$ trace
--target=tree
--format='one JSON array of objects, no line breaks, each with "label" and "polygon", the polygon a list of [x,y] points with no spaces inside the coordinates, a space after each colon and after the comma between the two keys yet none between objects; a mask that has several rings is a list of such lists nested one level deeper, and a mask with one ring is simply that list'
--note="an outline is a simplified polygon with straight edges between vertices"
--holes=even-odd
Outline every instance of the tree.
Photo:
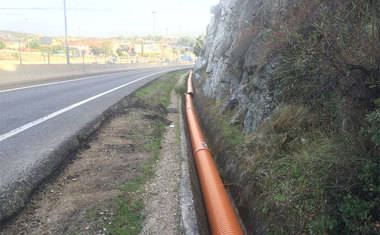
[{"label": "tree", "polygon": [[121,48],[118,48],[116,52],[118,55],[118,56],[122,56],[123,54],[123,50],[122,52]]},{"label": "tree", "polygon": [[154,37],[154,41],[160,41],[164,38],[161,36],[154,36],[153,39]]},{"label": "tree", "polygon": [[177,43],[177,45],[182,46],[193,47],[195,42],[194,38],[190,37],[183,37],[179,38],[179,39]]},{"label": "tree", "polygon": [[112,42],[113,41],[104,41],[102,45],[103,49],[104,51],[105,49],[105,53],[108,53],[112,51],[112,45],[113,47]]},{"label": "tree", "polygon": [[52,53],[56,53],[60,51],[63,51],[64,49],[64,47],[60,45],[54,45],[50,47],[50,49]]},{"label": "tree", "polygon": [[0,41],[0,49],[4,49],[6,46],[4,42],[2,41]]},{"label": "tree", "polygon": [[91,47],[90,50],[92,54],[97,56],[104,53],[104,49],[103,48],[95,47]]},{"label": "tree", "polygon": [[195,45],[193,51],[196,56],[200,56],[203,46],[203,43],[204,37],[205,36],[201,35],[196,39]]},{"label": "tree", "polygon": [[48,55],[51,51],[50,47],[46,46],[41,46],[39,49],[40,51],[44,53],[48,53]]},{"label": "tree", "polygon": [[29,43],[29,48],[39,50],[41,49],[41,47],[40,43],[36,41],[33,41]]}]

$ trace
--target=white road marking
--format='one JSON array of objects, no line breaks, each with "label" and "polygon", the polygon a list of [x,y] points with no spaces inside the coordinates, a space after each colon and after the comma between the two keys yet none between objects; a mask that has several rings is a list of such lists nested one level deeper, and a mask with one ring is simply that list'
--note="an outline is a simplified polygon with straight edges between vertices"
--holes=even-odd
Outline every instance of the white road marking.
[{"label": "white road marking", "polygon": [[0,135],[0,142],[1,142],[9,138],[27,130],[33,127],[49,120],[53,118],[71,110],[89,102],[96,99],[113,92],[127,86],[142,80],[156,75],[165,73],[170,71],[171,70],[167,70],[160,72],[151,74],[137,79],[133,81],[126,83],[122,85],[101,93],[71,105],[64,108],[48,115],[31,122],[28,123],[22,126],[12,130],[7,133]]},{"label": "white road marking", "polygon": [[[52,85],[62,84],[65,83],[79,81],[91,79],[97,77],[102,76],[104,75],[93,75],[95,76],[90,76],[82,78],[76,79],[67,80],[63,81],[47,83],[40,84],[27,86],[23,87],[13,88],[4,90],[0,90],[0,93],[2,93],[14,91],[26,89],[40,87]],[[108,74],[103,74],[106,75]]]}]

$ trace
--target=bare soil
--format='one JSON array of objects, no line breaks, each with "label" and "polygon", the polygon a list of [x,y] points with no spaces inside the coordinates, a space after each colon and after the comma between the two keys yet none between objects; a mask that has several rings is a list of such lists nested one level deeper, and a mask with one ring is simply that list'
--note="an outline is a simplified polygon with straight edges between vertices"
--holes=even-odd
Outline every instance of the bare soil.
[{"label": "bare soil", "polygon": [[142,235],[151,234],[164,234],[162,233],[173,235],[181,233],[180,222],[179,186],[181,178],[181,160],[180,137],[177,131],[179,118],[178,109],[179,96],[172,92],[171,97],[171,104],[168,108],[169,112],[167,117],[171,124],[167,126],[163,139],[160,154],[159,161],[157,162],[155,174],[151,181],[146,184],[144,197],[146,218],[141,233]]},{"label": "bare soil", "polygon": [[83,149],[73,157],[73,161],[59,173],[52,182],[44,184],[32,197],[27,207],[18,215],[0,228],[0,234],[103,234],[107,232],[103,225],[109,222],[115,211],[115,198],[122,194],[121,186],[126,184],[140,173],[141,169],[140,165],[144,162],[152,160],[154,154],[145,148],[152,136],[157,120],[166,115],[161,108],[154,108],[142,105],[137,102],[128,107],[103,126],[88,144],[87,149]]}]

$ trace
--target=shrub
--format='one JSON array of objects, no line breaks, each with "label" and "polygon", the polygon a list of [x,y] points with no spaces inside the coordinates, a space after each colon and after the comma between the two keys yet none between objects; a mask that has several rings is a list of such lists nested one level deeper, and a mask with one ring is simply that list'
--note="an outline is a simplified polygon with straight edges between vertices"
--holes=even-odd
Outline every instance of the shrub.
[{"label": "shrub", "polygon": [[380,146],[380,99],[376,99],[375,101],[375,105],[378,107],[374,111],[367,115],[366,119],[368,122],[368,127],[367,127],[363,130],[368,133],[372,141],[376,146]]},{"label": "shrub", "polygon": [[2,41],[0,41],[0,49],[4,49],[6,46],[4,42]]},{"label": "shrub", "polygon": [[287,43],[279,48],[283,57],[276,74],[283,92],[282,101],[304,103],[318,108],[323,107],[327,110],[331,108],[331,102],[337,94],[348,92],[343,90],[338,90],[345,86],[351,86],[356,83],[353,72],[358,70],[362,74],[360,82],[367,84],[370,89],[379,89],[380,40],[379,36],[380,26],[378,22],[380,7],[380,2],[367,0],[352,0],[348,1],[313,1],[313,4],[308,1],[298,1],[296,9],[301,12],[310,12],[311,8],[314,12],[307,16],[303,14],[287,15],[288,19],[282,23],[281,31],[287,31]]}]

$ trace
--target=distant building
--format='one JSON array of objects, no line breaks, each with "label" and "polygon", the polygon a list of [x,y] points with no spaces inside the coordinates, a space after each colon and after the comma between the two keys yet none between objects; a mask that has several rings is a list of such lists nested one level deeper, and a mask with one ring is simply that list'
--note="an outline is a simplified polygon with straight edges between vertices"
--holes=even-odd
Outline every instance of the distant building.
[{"label": "distant building", "polygon": [[39,39],[39,43],[45,45],[51,45],[53,41],[53,38],[49,37],[42,37]]},{"label": "distant building", "polygon": [[142,42],[136,43],[134,46],[135,52],[139,55],[161,55],[161,49],[159,44],[151,41],[144,41]]},{"label": "distant building", "polygon": [[71,41],[68,43],[69,45],[70,50],[73,57],[81,57],[86,54],[89,54],[90,50],[90,49],[89,45],[85,44],[88,43],[84,40],[79,40],[77,41]]},{"label": "distant building", "polygon": [[6,42],[6,45],[8,49],[19,50],[17,49],[22,48],[26,47],[26,43],[17,39],[11,39]]}]

